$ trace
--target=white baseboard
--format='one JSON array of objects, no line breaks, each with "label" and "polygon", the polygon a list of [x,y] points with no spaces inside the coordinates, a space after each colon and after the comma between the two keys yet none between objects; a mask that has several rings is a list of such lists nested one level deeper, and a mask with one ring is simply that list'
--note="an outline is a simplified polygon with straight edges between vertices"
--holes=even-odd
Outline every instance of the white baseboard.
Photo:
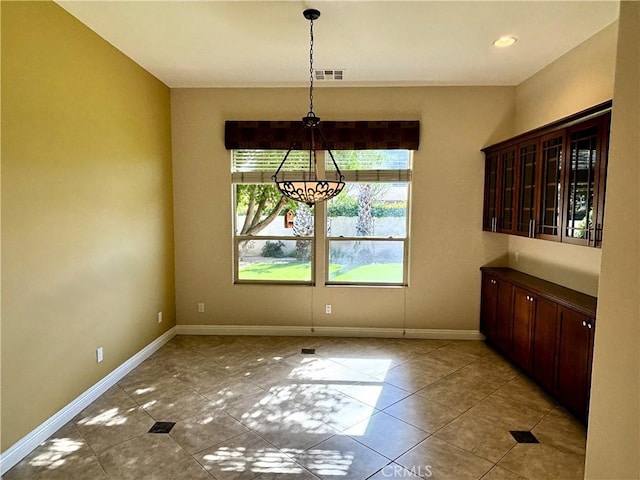
[{"label": "white baseboard", "polygon": [[94,385],[80,395],[36,428],[5,451],[0,454],[0,474],[4,475],[7,471],[24,458],[43,442],[72,419],[90,404],[159,349],[176,335],[176,327],[173,327],[130,358]]},{"label": "white baseboard", "polygon": [[178,335],[246,335],[261,336],[316,336],[339,337],[405,338],[422,339],[471,340],[484,340],[485,336],[476,330],[426,329],[373,328],[353,327],[337,327],[317,326],[312,329],[310,326],[259,326],[237,325],[176,325],[176,331]]}]

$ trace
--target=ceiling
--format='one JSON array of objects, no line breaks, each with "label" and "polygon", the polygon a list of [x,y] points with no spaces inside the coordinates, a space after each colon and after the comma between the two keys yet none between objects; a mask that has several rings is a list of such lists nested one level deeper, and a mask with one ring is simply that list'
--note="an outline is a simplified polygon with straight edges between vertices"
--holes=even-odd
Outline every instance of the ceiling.
[{"label": "ceiling", "polygon": [[[314,68],[324,70],[344,69],[344,80],[327,80],[323,85],[344,86],[473,85],[517,85],[615,20],[619,14],[617,1],[413,1],[241,1],[79,1],[57,1],[70,13],[170,87],[267,87],[307,85],[309,76],[309,23],[301,14],[305,8],[318,8],[322,16],[315,22]],[[503,34],[515,35],[519,41],[511,47],[499,49],[491,43]]]}]

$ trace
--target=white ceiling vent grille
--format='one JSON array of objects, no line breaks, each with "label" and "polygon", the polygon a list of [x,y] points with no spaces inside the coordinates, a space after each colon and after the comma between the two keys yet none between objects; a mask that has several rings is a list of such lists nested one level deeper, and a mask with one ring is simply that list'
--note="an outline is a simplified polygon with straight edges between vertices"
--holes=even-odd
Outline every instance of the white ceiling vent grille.
[{"label": "white ceiling vent grille", "polygon": [[344,76],[344,69],[338,70],[315,70],[315,80],[322,81],[339,81],[343,80]]}]

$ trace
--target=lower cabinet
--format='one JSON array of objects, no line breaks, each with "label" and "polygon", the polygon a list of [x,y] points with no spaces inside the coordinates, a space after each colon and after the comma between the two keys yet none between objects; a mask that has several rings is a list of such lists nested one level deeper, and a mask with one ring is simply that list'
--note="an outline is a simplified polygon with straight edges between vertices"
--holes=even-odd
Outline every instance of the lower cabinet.
[{"label": "lower cabinet", "polygon": [[590,385],[593,343],[593,336],[595,324],[592,318],[566,308],[559,308],[559,316],[558,335],[556,356],[557,360],[556,376],[553,391],[559,400],[578,416],[587,418]]},{"label": "lower cabinet", "polygon": [[519,287],[515,287],[514,292],[513,324],[512,331],[513,340],[511,357],[526,373],[531,373],[531,359],[532,329],[534,321],[535,309],[535,296],[530,292]]},{"label": "lower cabinet", "polygon": [[554,381],[557,326],[557,315],[558,305],[544,298],[538,298],[536,301],[536,313],[533,328],[531,343],[531,374],[535,380],[548,391],[552,390]]},{"label": "lower cabinet", "polygon": [[482,286],[481,317],[481,330],[492,345],[504,353],[509,354],[512,348],[512,331],[513,319],[512,308],[513,288],[512,284],[503,281],[498,278],[487,275],[483,275]]},{"label": "lower cabinet", "polygon": [[596,303],[596,298],[508,268],[482,267],[481,330],[490,344],[499,350],[536,381],[577,417],[586,422],[588,410]]}]

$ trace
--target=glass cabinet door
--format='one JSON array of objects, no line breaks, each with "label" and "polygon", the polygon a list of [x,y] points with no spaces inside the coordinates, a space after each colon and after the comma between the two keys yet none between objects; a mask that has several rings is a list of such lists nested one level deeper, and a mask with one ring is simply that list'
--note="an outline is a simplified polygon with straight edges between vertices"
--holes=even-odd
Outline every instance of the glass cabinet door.
[{"label": "glass cabinet door", "polygon": [[536,203],[537,164],[538,162],[538,140],[528,143],[519,145],[518,150],[518,161],[519,173],[518,177],[517,214],[517,225],[516,229],[517,233],[531,237],[535,237]]},{"label": "glass cabinet door", "polygon": [[562,173],[564,138],[563,134],[554,133],[541,139],[540,182],[538,212],[536,228],[536,234],[541,238],[551,240],[560,241],[560,209]]},{"label": "glass cabinet door", "polygon": [[500,188],[499,192],[500,198],[498,216],[498,231],[506,233],[513,233],[515,225],[515,207],[514,209],[516,186],[516,147],[514,147],[500,152]]},{"label": "glass cabinet door", "polygon": [[591,121],[589,125],[568,133],[569,151],[567,160],[566,177],[565,183],[566,187],[564,207],[564,228],[563,234],[564,240],[579,244],[589,245],[594,238],[594,197],[595,189],[598,183],[597,175],[598,171],[599,153],[598,147],[600,130],[598,124]]},{"label": "glass cabinet door", "polygon": [[488,231],[496,231],[497,227],[497,206],[498,198],[497,194],[498,176],[498,162],[499,156],[497,152],[489,154],[488,153],[485,161],[485,179],[484,202],[483,225],[483,230]]}]

